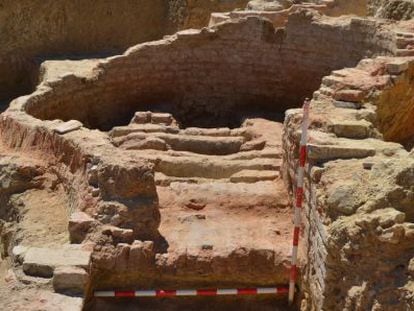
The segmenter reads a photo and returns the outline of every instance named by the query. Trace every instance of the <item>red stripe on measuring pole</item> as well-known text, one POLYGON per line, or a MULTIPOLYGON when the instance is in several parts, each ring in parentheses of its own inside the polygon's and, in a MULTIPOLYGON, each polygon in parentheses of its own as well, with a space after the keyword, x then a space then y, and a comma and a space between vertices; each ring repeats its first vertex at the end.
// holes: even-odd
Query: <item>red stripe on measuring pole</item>
POLYGON ((176 290, 157 290, 156 292, 156 296, 159 297, 172 297, 177 295, 177 294, 176 290))
POLYGON ((300 150, 299 165, 302 167, 306 166, 305 165, 307 153, 306 150, 306 145, 302 146, 300 146, 300 150))
POLYGON ((304 192, 302 187, 298 187, 296 190, 296 206, 294 207, 299 208, 303 207, 302 206, 303 200, 303 194, 304 192))
POLYGON ((238 290, 237 294, 240 295, 257 295, 257 289, 238 289, 237 292, 238 290))
POLYGON ((292 304, 294 299, 295 290, 295 286, 297 279, 298 271, 297 264, 298 248, 300 236, 301 218, 301 212, 303 204, 304 192, 304 169, 306 164, 307 156, 306 148, 307 142, 307 133, 309 122, 309 118, 310 100, 306 98, 303 107, 302 131, 301 136, 299 153, 299 165, 297 173, 296 198, 296 202, 294 209, 294 228, 292 246, 292 253, 290 274, 289 291, 288 299, 290 304, 292 304))
POLYGON ((299 242, 300 228, 296 227, 294 229, 293 245, 294 246, 298 246, 299 242))
POLYGON ((200 289, 198 290, 197 291, 197 296, 216 296, 217 294, 217 290, 215 289, 200 289))
POLYGON ((166 297, 200 296, 211 296, 234 295, 264 295, 266 294, 279 295, 288 293, 289 289, 286 285, 285 287, 260 288, 250 288, 228 289, 195 289, 173 290, 152 290, 130 291, 96 291, 94 294, 95 297, 100 297, 107 298, 111 297, 120 298, 147 297, 161 298, 166 297))
POLYGON ((277 294, 287 294, 289 292, 289 288, 287 287, 282 287, 277 289, 277 294))

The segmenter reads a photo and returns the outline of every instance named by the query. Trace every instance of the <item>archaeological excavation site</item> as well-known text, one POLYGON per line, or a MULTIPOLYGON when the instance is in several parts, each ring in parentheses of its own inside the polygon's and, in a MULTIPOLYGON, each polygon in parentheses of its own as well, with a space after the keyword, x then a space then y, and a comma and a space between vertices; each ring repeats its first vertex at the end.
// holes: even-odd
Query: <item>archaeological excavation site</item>
POLYGON ((0 0, 0 310, 45 311, 116 310, 359 311, 414 311, 414 0, 100 0, 96 1, 54 0, 0 0))

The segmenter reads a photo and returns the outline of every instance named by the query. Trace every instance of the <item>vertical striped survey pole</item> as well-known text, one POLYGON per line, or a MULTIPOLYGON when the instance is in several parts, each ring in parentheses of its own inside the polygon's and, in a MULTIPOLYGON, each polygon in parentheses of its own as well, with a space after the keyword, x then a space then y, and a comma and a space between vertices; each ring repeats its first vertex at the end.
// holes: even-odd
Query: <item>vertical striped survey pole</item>
POLYGON ((292 304, 294 299, 296 279, 297 279, 297 266, 298 246, 300 233, 301 219, 301 214, 303 203, 304 191, 303 187, 304 183, 304 171, 307 155, 306 145, 307 143, 307 134, 309 123, 309 112, 310 100, 306 99, 303 106, 303 111, 302 130, 300 144, 299 166, 297 172, 297 181, 295 206, 294 217, 294 225, 293 242, 291 262, 290 278, 289 287, 289 303, 292 304))

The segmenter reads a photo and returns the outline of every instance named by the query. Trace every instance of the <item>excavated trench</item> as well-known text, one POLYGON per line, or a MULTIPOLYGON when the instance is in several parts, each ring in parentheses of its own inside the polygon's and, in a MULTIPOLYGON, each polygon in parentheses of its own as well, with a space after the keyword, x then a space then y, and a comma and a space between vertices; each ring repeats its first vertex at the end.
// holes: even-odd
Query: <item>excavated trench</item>
MULTIPOLYGON (((152 259, 145 263, 135 262, 131 254, 127 259, 116 258, 124 254, 111 251, 116 262, 125 262, 126 266, 118 264, 111 268, 97 252, 91 277, 91 290, 159 287, 164 288, 249 287, 283 285, 288 283, 288 268, 292 227, 287 191, 280 174, 282 152, 281 148, 282 122, 285 109, 299 106, 311 87, 307 84, 291 96, 283 90, 289 87, 281 75, 276 73, 281 67, 280 61, 273 62, 271 50, 278 46, 278 36, 271 25, 258 19, 244 21, 243 28, 231 23, 214 32, 187 31, 167 40, 140 46, 135 50, 131 49, 124 55, 101 61, 93 70, 94 76, 67 75, 59 82, 46 82, 44 91, 40 89, 38 99, 26 102, 25 109, 30 115, 43 120, 79 120, 90 130, 99 129, 113 147, 131 156, 148 160, 153 166, 154 178, 160 221, 157 229, 159 236, 154 242, 154 251, 148 255, 152 259), (222 50, 225 45, 252 31, 254 47, 249 48, 242 42, 236 50, 222 50), (256 47, 264 45, 261 58, 257 56, 256 47)), ((274 298, 216 299, 211 301, 187 299, 172 305, 198 304, 206 306, 213 303, 222 309, 253 305, 258 303, 265 309, 275 304, 283 306, 285 301, 274 298)), ((91 299, 88 306, 95 309, 120 308, 118 302, 91 299)), ((104 213, 97 217, 104 223, 114 224, 113 217, 104 213)), ((127 244, 128 252, 137 246, 127 244)), ((126 229, 127 221, 119 228, 126 229)))
MULTIPOLYGON (((51 154, 65 151, 65 157, 60 159, 68 168, 67 188, 80 193, 78 197, 74 196, 71 206, 93 217, 93 234, 77 237, 78 241, 99 240, 92 256, 92 268, 87 296, 88 308, 97 310, 134 309, 137 302, 92 299, 93 290, 168 288, 245 287, 287 285, 292 226, 289 193, 281 173, 282 157, 287 151, 282 149, 282 119, 287 109, 300 107, 304 98, 318 89, 322 78, 333 70, 355 65, 365 54, 391 54, 386 35, 384 41, 373 40, 375 25, 351 19, 335 23, 314 13, 300 11, 290 16, 286 28, 276 30, 270 22, 255 18, 228 22, 208 29, 183 31, 162 40, 134 46, 122 55, 99 60, 84 72, 65 73, 50 80, 45 79, 34 93, 13 103, 9 112, 18 114, 16 125, 6 117, 2 121, 11 145, 34 146, 36 141, 51 154), (68 120, 79 120, 84 126, 59 137, 55 131, 68 120), (31 125, 37 134, 29 135, 31 125)), ((260 304, 260 310, 270 310, 276 304, 286 311, 284 303, 274 298, 227 299, 187 299, 183 301, 140 301, 140 307, 149 309, 157 307, 171 310, 196 306, 201 309, 248 310, 260 304)), ((397 141, 410 148, 409 117, 412 112, 391 117, 401 121, 398 129, 387 127, 390 116, 385 105, 392 99, 409 109, 412 92, 411 79, 400 81, 403 95, 397 96, 391 91, 382 95, 378 110, 379 123, 386 140, 397 141)))

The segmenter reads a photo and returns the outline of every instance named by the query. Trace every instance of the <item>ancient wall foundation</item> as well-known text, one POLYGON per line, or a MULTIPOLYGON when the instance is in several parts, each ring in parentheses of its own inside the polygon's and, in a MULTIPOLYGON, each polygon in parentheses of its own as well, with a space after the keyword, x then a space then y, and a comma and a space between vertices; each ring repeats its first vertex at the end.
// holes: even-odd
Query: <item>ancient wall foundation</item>
MULTIPOLYGON (((75 289, 84 295, 83 308, 89 310, 134 308, 133 302, 100 299, 93 296, 95 290, 133 289, 284 286, 288 284, 292 225, 290 208, 294 199, 302 110, 298 109, 306 97, 312 98, 305 186, 305 202, 298 266, 300 270, 296 308, 302 310, 409 310, 414 308, 412 291, 414 250, 413 173, 413 125, 414 29, 411 22, 377 20, 371 17, 341 16, 346 11, 328 11, 340 7, 341 1, 301 4, 275 11, 237 11, 213 16, 210 27, 184 30, 157 40, 134 45, 120 55, 80 60, 48 60, 36 70, 39 83, 31 94, 14 99, 0 118, 0 156, 11 165, 0 163, 0 235, 1 257, 12 262, 10 282, 38 284, 35 278, 53 279, 53 290, 61 294, 66 275, 76 276, 75 289), (42 233, 35 238, 24 236, 24 226, 29 220, 25 208, 36 204, 39 197, 64 214, 65 234, 53 227, 55 216, 46 216, 59 237, 44 242, 42 233)), ((195 2, 172 1, 160 3, 155 14, 160 36, 172 25, 204 24, 207 11, 218 5, 223 11, 245 2, 195 2)), ((216 310, 286 307, 286 299, 275 297, 242 301, 228 300, 210 302, 216 310)), ((142 307, 179 308, 201 306, 206 302, 188 299, 186 303, 142 302, 142 307)), ((349 8, 364 16, 366 5, 349 2, 349 8)), ((98 44, 90 50, 116 46, 117 41, 98 44)), ((57 36, 63 43, 71 34, 57 36)), ((20 59, 22 69, 30 66, 20 59)))
MULTIPOLYGON (((404 287, 410 283, 406 276, 409 259, 412 255, 411 241, 412 237, 412 215, 406 204, 411 196, 409 188, 410 181, 406 178, 412 170, 412 155, 405 151, 402 145, 383 141, 380 132, 384 125, 382 105, 378 98, 387 98, 388 94, 410 94, 412 88, 403 82, 411 80, 412 59, 396 59, 379 58, 362 61, 356 68, 333 72, 331 76, 326 77, 319 91, 314 94, 311 113, 314 117, 311 127, 309 151, 310 162, 307 171, 304 236, 309 262, 305 274, 309 303, 305 308, 316 310, 337 308, 347 310, 362 310, 366 308, 382 307, 385 301, 393 296, 400 297, 394 308, 401 309, 413 303, 404 293, 404 287), (402 289, 389 289, 394 286, 384 281, 383 275, 374 274, 361 280, 360 276, 372 265, 382 265, 381 271, 398 281, 402 289), (400 199, 393 198, 392 191, 400 192, 400 199), (383 191, 376 191, 374 187, 383 187, 383 191), (389 184, 399 184, 395 187, 388 188, 389 184), (394 79, 401 82, 393 84, 394 79), (337 176, 345 178, 338 181, 337 176)), ((298 126, 292 126, 300 120, 301 111, 290 111, 286 117, 284 142, 286 173, 294 182, 298 145, 298 126)), ((410 96, 399 103, 408 105, 411 100, 410 96)), ((394 118, 398 109, 388 117, 394 118)), ((386 131, 384 136, 390 140, 390 135, 386 131)), ((397 134, 395 141, 402 142, 397 134)), ((404 120, 398 122, 404 128, 404 120)))
POLYGON ((35 79, 40 60, 55 58, 103 57, 118 53, 137 43, 160 39, 164 35, 174 33, 179 29, 192 28, 200 28, 207 25, 211 11, 225 11, 244 7, 247 1, 240 0, 220 1, 187 1, 141 0, 137 1, 123 0, 114 2, 108 1, 101 1, 88 5, 80 1, 65 0, 59 1, 9 1, 2 2, 2 9, 0 13, 0 23, 2 30, 0 57, 0 101, 6 101, 18 96, 32 91, 36 84, 35 79))
POLYGON ((298 106, 302 99, 317 89, 322 77, 334 69, 354 65, 365 55, 389 55, 395 48, 392 34, 385 29, 377 31, 375 22, 355 19, 344 19, 342 23, 331 23, 331 19, 306 11, 300 11, 290 17, 286 29, 275 31, 271 23, 255 18, 248 19, 240 23, 231 22, 211 29, 182 31, 166 40, 135 46, 122 55, 99 62, 91 76, 80 77, 69 75, 56 82, 47 81, 52 90, 39 90, 25 103, 25 111, 40 119, 80 120, 88 128, 109 129, 115 125, 127 124, 136 110, 155 109, 172 112, 183 125, 191 126, 198 122, 206 122, 210 116, 218 126, 237 124, 241 116, 232 112, 235 107, 244 115, 253 114, 252 103, 260 103, 261 111, 276 115, 291 107, 298 106), (327 42, 327 46, 321 46, 321 42, 327 42))

